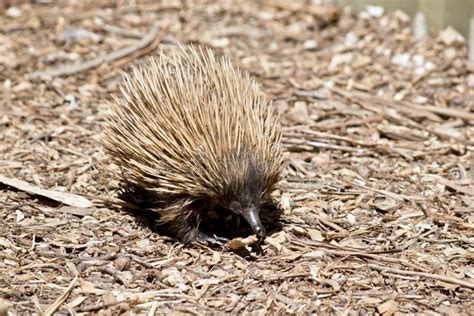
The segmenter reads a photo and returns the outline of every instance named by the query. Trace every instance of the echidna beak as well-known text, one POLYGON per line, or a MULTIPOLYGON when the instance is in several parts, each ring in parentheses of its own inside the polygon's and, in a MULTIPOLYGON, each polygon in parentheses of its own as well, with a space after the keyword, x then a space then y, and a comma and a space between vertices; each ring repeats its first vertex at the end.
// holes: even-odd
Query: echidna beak
POLYGON ((262 224, 259 217, 257 210, 255 208, 251 208, 249 209, 244 211, 242 215, 244 218, 249 224, 254 232, 257 236, 259 240, 261 240, 265 237, 266 233, 265 229, 262 224))

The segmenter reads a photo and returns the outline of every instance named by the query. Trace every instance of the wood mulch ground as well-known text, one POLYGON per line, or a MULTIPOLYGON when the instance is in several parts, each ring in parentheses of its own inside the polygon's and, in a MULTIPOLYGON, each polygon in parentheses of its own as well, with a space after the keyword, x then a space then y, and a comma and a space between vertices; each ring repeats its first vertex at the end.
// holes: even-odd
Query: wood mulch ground
POLYGON ((158 2, 112 1, 28 2, 5 1, 0 4, 0 315, 13 314, 158 314, 171 312, 188 314, 225 313, 325 313, 346 315, 419 313, 460 315, 474 312, 474 65, 467 62, 467 44, 450 28, 415 40, 411 35, 409 18, 400 12, 382 14, 374 9, 355 15, 337 8, 315 6, 302 1, 259 1, 170 1, 158 2), (187 248, 154 230, 146 218, 111 206, 120 181, 117 172, 107 159, 99 141, 108 101, 116 91, 122 74, 160 50, 171 51, 181 42, 206 45, 231 58, 234 63, 252 74, 281 114, 288 165, 280 190, 274 194, 283 212, 278 223, 267 223, 272 228, 260 254, 251 246, 232 250, 241 240, 224 249, 195 245, 187 248))

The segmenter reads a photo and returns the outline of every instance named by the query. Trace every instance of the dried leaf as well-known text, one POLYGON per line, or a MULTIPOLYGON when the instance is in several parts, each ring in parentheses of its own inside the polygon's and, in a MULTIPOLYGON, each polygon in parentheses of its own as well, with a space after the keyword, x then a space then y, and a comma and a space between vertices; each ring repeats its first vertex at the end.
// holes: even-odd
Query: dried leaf
POLYGON ((235 238, 227 242, 225 245, 228 249, 233 250, 237 250, 239 249, 255 243, 258 241, 257 237, 254 235, 244 238, 235 238))
POLYGON ((307 231, 308 234, 312 240, 318 241, 322 241, 324 240, 324 236, 323 238, 321 231, 316 229, 308 228, 307 231))
POLYGON ((119 271, 124 271, 129 269, 131 265, 131 262, 129 258, 120 256, 121 257, 117 257, 114 261, 114 264, 115 268, 119 271))
POLYGON ((387 316, 392 315, 396 312, 398 311, 398 304, 397 302, 393 300, 389 300, 377 306, 377 309, 382 315, 387 316))
POLYGON ((98 294, 97 290, 95 288, 93 283, 89 281, 82 281, 81 284, 81 288, 82 292, 90 294, 98 294))
POLYGON ((12 304, 5 299, 1 298, 0 299, 0 316, 5 316, 9 315, 9 309, 12 304))

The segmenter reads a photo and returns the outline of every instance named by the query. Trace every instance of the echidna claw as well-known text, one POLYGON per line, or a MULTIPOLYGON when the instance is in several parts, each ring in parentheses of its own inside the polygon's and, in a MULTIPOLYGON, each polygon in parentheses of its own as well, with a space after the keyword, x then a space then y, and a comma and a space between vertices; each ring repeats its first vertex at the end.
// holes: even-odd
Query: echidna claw
POLYGON ((223 246, 228 240, 227 238, 221 237, 214 235, 215 236, 210 236, 204 233, 200 232, 199 232, 195 238, 195 241, 202 244, 213 245, 223 246))
POLYGON ((223 244, 227 243, 230 240, 227 238, 214 235, 213 238, 222 243, 223 244))

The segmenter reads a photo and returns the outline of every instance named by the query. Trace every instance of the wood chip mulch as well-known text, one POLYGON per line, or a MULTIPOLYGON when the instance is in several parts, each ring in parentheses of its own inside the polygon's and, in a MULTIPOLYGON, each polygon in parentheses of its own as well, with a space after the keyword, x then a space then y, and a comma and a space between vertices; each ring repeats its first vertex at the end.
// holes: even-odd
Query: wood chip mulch
POLYGON ((348 315, 421 313, 458 315, 474 313, 474 66, 467 62, 467 44, 452 28, 415 39, 411 36, 410 19, 402 12, 378 14, 374 10, 355 15, 341 8, 312 5, 310 1, 228 1, 176 1, 152 2, 118 1, 0 2, 0 315, 41 314, 164 314, 170 312, 188 314, 255 313, 259 314, 324 313, 348 315), (193 245, 187 248, 153 229, 147 219, 117 207, 118 171, 107 159, 99 142, 108 100, 118 89, 122 74, 161 50, 170 52, 180 43, 198 43, 230 57, 234 63, 255 77, 282 117, 287 166, 280 190, 274 194, 283 213, 258 253, 245 234, 224 248, 193 245))

